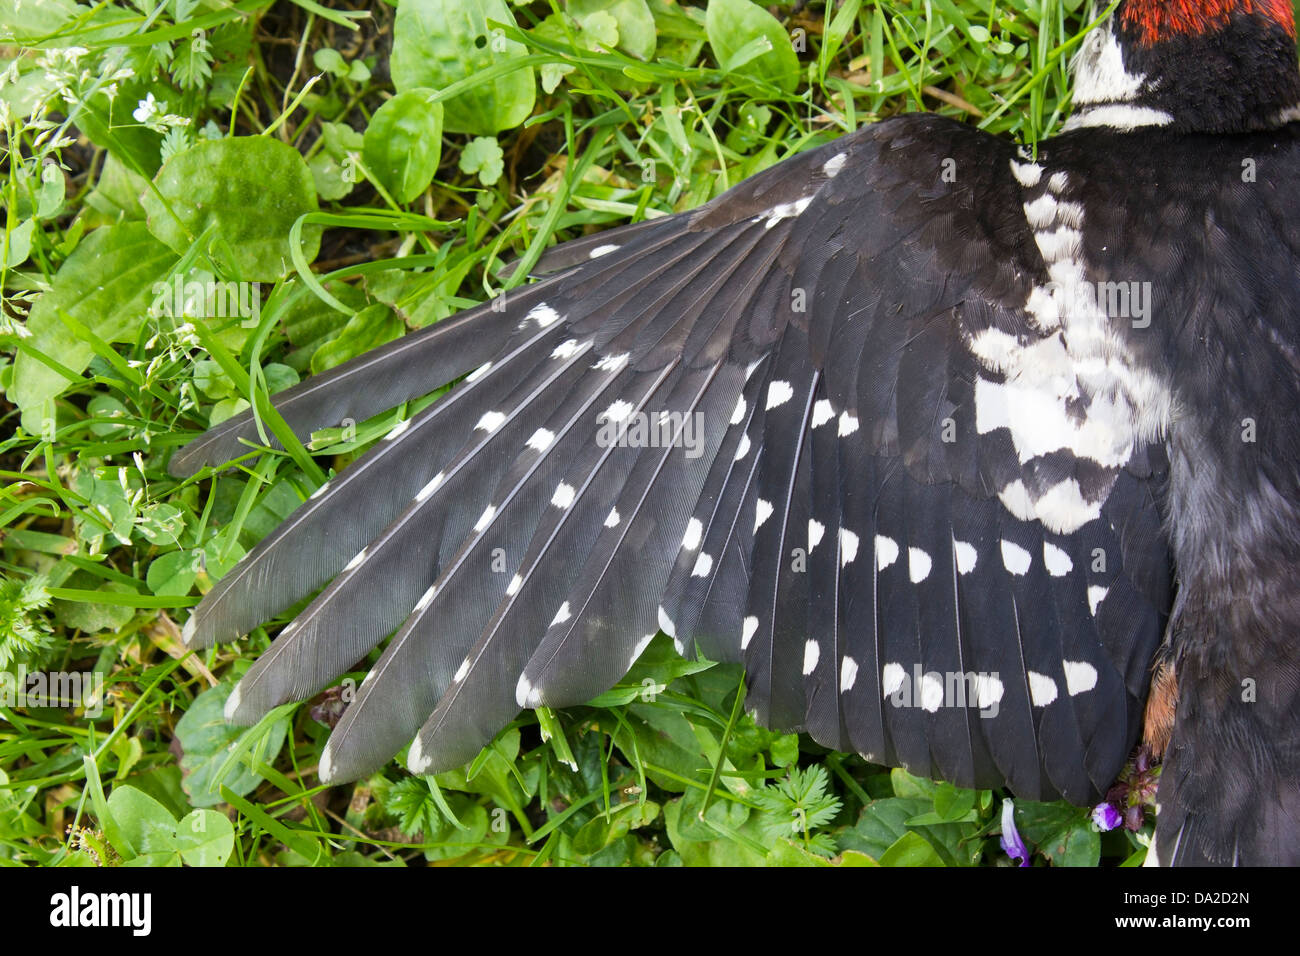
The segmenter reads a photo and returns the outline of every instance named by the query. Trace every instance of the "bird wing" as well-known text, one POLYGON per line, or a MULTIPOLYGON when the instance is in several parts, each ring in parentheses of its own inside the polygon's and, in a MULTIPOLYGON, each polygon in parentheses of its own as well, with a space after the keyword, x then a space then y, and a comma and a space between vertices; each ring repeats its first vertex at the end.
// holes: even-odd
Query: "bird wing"
MULTIPOLYGON (((316 694, 394 634, 331 736, 322 760, 323 779, 352 779, 379 767, 414 738, 407 763, 421 773, 464 764, 524 707, 577 705, 615 684, 661 628, 685 651, 745 663, 749 705, 760 721, 881 762, 968 786, 1008 786, 1025 798, 1088 800, 1111 783, 1133 743, 1170 596, 1169 558, 1160 523, 1161 447, 1136 424, 1140 372, 1083 342, 1082 312, 1052 282, 1069 255, 1070 204, 1053 198, 1053 183, 1009 144, 951 121, 917 115, 876 124, 764 170, 697 210, 568 242, 542 258, 542 279, 276 395, 277 408, 298 433, 369 415, 471 374, 321 488, 208 592, 185 629, 192 647, 236 637, 326 585, 246 674, 229 702, 230 719, 251 723, 276 705, 316 694)), ((257 424, 244 414, 191 443, 172 462, 181 475, 244 452, 257 424)))

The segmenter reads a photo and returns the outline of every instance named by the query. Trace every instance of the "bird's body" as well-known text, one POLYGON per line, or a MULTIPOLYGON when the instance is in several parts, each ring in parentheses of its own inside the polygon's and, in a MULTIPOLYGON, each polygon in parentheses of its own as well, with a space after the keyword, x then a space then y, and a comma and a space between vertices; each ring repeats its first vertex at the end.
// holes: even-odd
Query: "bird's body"
MULTIPOLYGON (((185 629, 193 645, 234 638, 332 580, 244 678, 229 713, 240 722, 319 691, 398 630, 331 738, 321 776, 348 780, 381 765, 415 737, 407 763, 420 772, 464 764, 523 706, 580 704, 617 681, 659 628, 685 652, 746 663, 750 706, 768 726, 805 730, 824 745, 968 786, 1009 786, 1018 796, 1088 801, 1105 792, 1142 733, 1169 748, 1159 795, 1158 850, 1162 862, 1300 863, 1299 598, 1290 578, 1300 567, 1300 462, 1291 440, 1300 430, 1300 123, 1292 122, 1300 95, 1289 3, 1131 0, 1082 55, 1076 118, 1035 154, 956 122, 921 114, 880 122, 777 164, 696 211, 591 236, 553 249, 541 263, 549 277, 315 378, 276 399, 297 432, 376 413, 470 372, 471 377, 330 482, 215 587, 185 629), (1269 74, 1213 97, 1245 63, 1269 74), (1201 57, 1214 86, 1185 59, 1162 60, 1172 44, 1201 57), (1170 99, 1183 74, 1191 97, 1170 99)), ((247 417, 219 427, 176 456, 175 471, 228 461, 257 430, 247 417)))

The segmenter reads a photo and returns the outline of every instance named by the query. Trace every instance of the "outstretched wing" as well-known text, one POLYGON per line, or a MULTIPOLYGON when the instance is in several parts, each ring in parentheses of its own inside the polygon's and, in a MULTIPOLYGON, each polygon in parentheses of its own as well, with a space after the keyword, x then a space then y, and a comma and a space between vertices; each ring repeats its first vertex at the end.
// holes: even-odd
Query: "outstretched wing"
MULTIPOLYGON (((1106 343, 1107 320, 1063 291, 1059 279, 1076 267, 1079 210, 1042 171, 995 138, 932 116, 882 122, 771 167, 694 212, 625 227, 557 247, 542 261, 549 277, 312 379, 276 399, 298 432, 374 413, 470 372, 469 378, 329 482, 217 584, 195 611, 184 633, 193 647, 234 638, 327 584, 254 665, 231 698, 228 716, 243 723, 322 690, 396 631, 332 735, 320 770, 325 780, 351 779, 377 768, 414 738, 408 763, 422 773, 464 764, 522 707, 580 704, 617 682, 660 628, 685 652, 745 662, 750 706, 768 726, 806 730, 822 744, 969 786, 1007 785, 1024 797, 1087 800, 1110 784, 1133 742, 1169 597, 1169 564, 1155 496, 1164 462, 1142 422, 1155 385, 1106 343)), ((197 440, 174 459, 180 473, 229 459, 254 432, 246 415, 197 440)))

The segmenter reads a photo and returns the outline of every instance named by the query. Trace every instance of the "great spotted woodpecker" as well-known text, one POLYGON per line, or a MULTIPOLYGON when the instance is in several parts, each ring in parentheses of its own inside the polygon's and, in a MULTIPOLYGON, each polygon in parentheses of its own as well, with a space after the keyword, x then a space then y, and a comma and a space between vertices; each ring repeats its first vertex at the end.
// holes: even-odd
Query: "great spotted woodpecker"
MULTIPOLYGON (((745 663, 750 709, 769 727, 804 730, 823 745, 956 783, 1084 804, 1107 790, 1140 736, 1164 756, 1154 857, 1165 863, 1300 864, 1300 587, 1300 88, 1291 0, 1126 0, 1078 53, 1073 118, 1035 154, 955 121, 919 114, 879 122, 768 168, 695 211, 614 229, 553 248, 534 282, 280 393, 275 405, 297 433, 365 417, 469 376, 327 483, 213 588, 184 627, 190 647, 233 639, 326 584, 240 682, 226 715, 241 724, 321 691, 396 631, 328 742, 319 772, 328 783, 372 772, 410 742, 409 767, 427 773, 466 763, 523 707, 577 705, 616 683, 659 629, 685 652, 745 663), (920 706, 892 706, 905 689, 920 706)), ((218 425, 173 457, 176 475, 229 460, 260 434, 247 414, 218 425)))

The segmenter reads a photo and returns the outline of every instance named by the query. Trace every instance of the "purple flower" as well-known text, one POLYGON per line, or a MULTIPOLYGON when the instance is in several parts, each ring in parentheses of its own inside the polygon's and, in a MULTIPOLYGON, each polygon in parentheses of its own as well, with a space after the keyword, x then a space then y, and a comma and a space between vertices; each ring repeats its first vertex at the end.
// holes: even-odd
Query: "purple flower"
POLYGON ((1026 867, 1030 865, 1030 855, 1015 825, 1014 818, 1014 807, 1012 799, 1004 799, 1002 809, 1001 826, 1002 832, 1000 843, 1003 850, 1011 858, 1021 860, 1019 867, 1026 867))
POLYGON ((1100 831, 1105 832, 1111 831, 1123 823, 1123 816, 1110 802, 1102 802, 1093 808, 1091 816, 1092 820, 1100 831))

